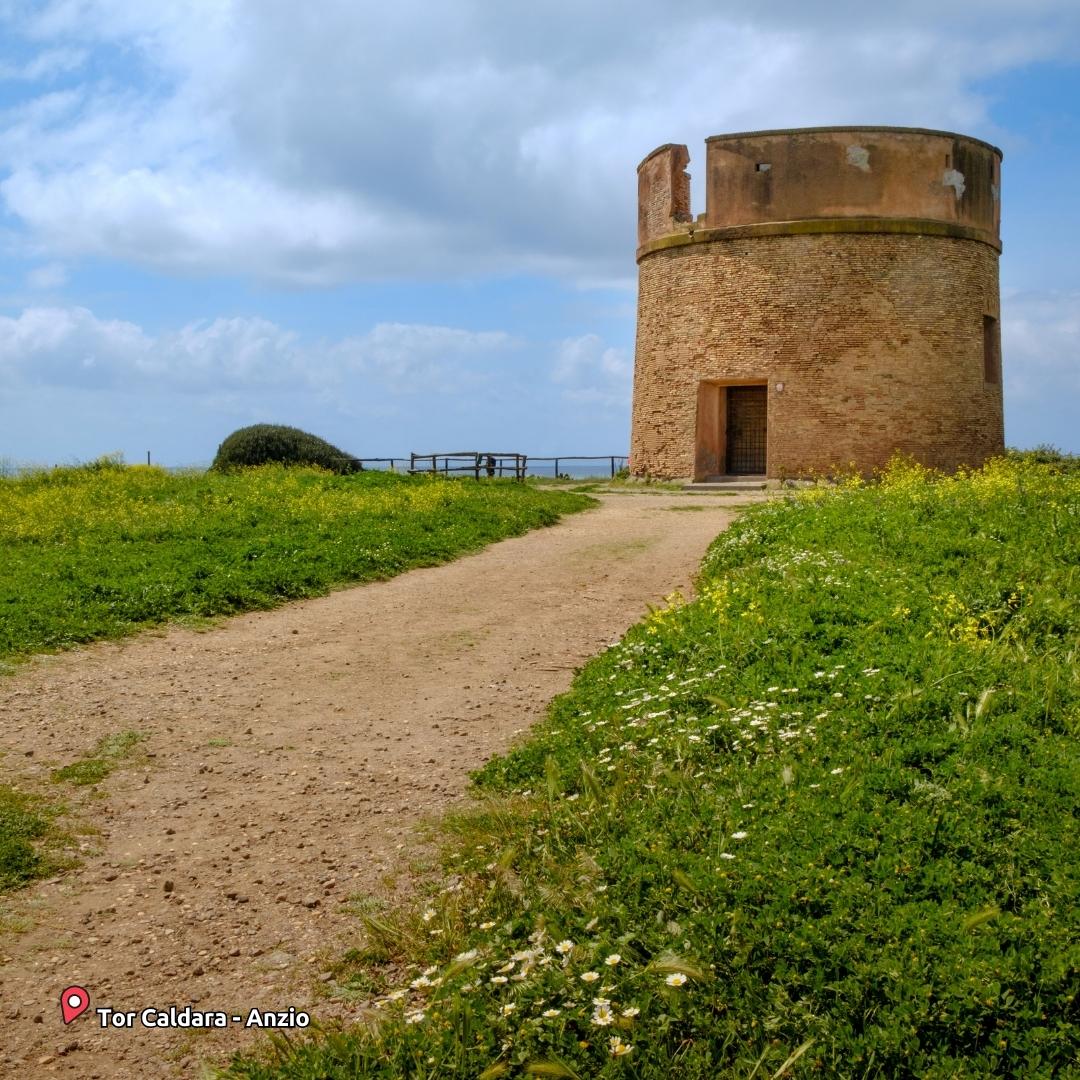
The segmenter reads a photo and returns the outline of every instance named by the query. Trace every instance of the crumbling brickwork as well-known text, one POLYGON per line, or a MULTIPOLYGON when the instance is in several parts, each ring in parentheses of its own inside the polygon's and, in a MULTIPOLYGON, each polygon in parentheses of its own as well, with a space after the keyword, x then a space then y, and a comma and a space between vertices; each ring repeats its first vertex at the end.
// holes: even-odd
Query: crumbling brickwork
POLYGON ((662 147, 642 163, 659 190, 642 180, 637 348, 635 365, 631 469, 638 476, 703 478, 727 472, 726 386, 753 384, 767 387, 766 475, 779 478, 823 474, 850 467, 869 473, 899 451, 943 470, 981 462, 1004 448, 1000 369, 986 357, 998 345, 998 151, 984 143, 944 133, 866 128, 766 133, 709 140, 707 212, 695 222, 673 213, 672 177, 685 176, 686 148, 662 147))
POLYGON ((638 168, 639 186, 639 213, 638 240, 639 246, 656 237, 664 235, 690 219, 690 179, 685 169, 690 157, 686 146, 666 145, 654 151, 638 168))

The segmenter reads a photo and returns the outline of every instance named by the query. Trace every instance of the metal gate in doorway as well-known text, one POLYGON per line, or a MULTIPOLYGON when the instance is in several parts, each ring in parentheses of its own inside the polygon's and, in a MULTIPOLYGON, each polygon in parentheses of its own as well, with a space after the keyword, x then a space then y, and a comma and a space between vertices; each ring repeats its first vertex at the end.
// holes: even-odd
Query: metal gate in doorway
POLYGON ((765 475, 767 462, 767 386, 728 386, 727 390, 726 457, 727 472, 732 475, 765 475))

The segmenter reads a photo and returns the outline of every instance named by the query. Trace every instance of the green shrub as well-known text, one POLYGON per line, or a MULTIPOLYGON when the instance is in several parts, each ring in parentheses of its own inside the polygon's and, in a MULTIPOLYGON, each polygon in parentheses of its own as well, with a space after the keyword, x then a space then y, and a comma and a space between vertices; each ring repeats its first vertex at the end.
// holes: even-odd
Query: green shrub
POLYGON ((220 471, 242 467, 278 463, 288 465, 304 465, 321 467, 338 474, 347 474, 363 470, 359 460, 317 437, 293 427, 279 425, 259 424, 239 429, 228 436, 220 445, 211 468, 220 471))
POLYGON ((1025 462, 1046 465, 1058 472, 1071 472, 1080 470, 1080 456, 1060 451, 1057 447, 1049 444, 1041 444, 1026 450, 1011 449, 1007 450, 1007 457, 1016 462, 1025 462))

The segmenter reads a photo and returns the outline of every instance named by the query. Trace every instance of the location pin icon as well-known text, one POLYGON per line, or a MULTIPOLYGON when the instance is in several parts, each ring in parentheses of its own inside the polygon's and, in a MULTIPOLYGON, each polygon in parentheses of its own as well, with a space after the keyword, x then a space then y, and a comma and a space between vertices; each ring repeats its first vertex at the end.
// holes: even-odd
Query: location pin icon
POLYGON ((84 1012, 89 1006, 89 995, 85 988, 78 986, 69 986, 61 992, 60 1001, 64 1024, 69 1024, 84 1012))

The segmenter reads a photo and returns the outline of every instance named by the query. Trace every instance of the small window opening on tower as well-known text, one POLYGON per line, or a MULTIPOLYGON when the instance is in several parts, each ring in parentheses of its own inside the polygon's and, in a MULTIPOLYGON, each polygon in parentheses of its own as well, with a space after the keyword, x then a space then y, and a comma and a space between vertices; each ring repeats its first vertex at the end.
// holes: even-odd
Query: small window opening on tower
POLYGON ((765 173, 771 171, 771 163, 763 162, 758 162, 755 167, 757 172, 761 173, 765 173))
POLYGON ((994 316, 983 315, 983 339, 984 381, 989 384, 999 384, 1001 377, 1000 338, 999 334, 998 321, 994 316))

